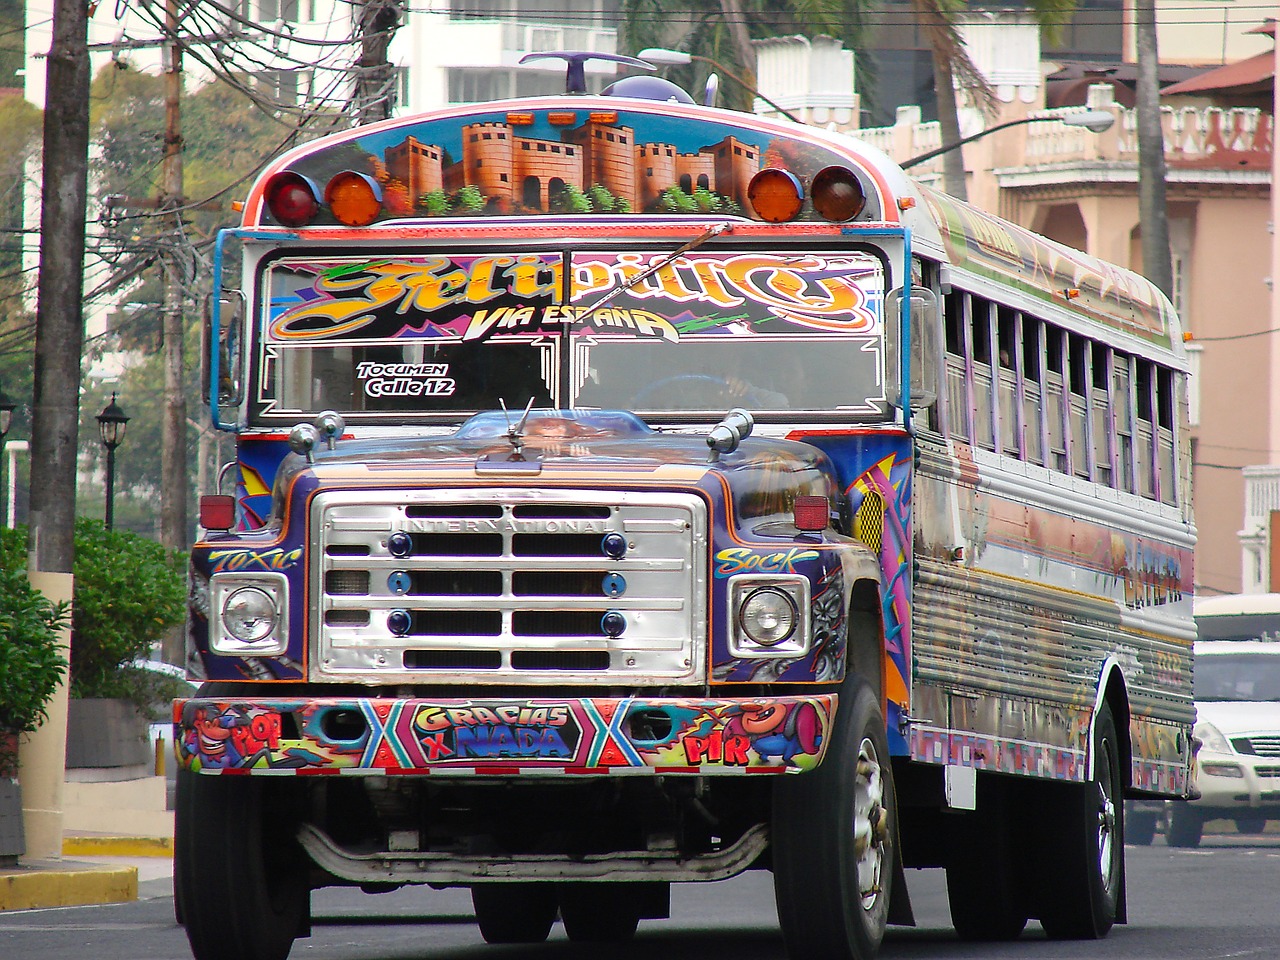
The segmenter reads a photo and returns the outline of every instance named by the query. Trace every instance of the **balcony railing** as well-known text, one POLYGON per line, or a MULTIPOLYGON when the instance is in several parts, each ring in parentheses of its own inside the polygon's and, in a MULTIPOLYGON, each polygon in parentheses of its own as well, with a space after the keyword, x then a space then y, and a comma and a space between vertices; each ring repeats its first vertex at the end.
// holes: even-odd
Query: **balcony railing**
MULTIPOLYGON (((1270 172, 1275 118, 1257 108, 1182 107, 1162 106, 1166 161, 1171 169, 1270 172)), ((993 168, 1031 167, 1082 162, 1138 162, 1137 113, 1114 102, 1109 85, 1097 85, 1090 89, 1088 109, 1113 111, 1118 120, 1111 130, 1096 135, 1083 128, 1049 122, 1028 124, 977 142, 974 148, 988 150, 993 168)), ((937 121, 921 122, 919 107, 902 107, 893 126, 858 130, 853 133, 901 162, 934 149, 942 144, 937 121)), ((923 175, 941 172, 941 157, 915 166, 913 173, 923 175)), ((1036 111, 1029 116, 1051 118, 1079 108, 1036 111)))

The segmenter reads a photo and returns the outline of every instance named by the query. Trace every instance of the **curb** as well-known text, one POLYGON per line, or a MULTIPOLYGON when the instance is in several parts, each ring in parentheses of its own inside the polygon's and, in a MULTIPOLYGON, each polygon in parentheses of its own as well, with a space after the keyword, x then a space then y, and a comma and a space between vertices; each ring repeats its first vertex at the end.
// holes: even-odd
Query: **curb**
POLYGON ((101 867, 88 864, 73 865, 58 861, 40 861, 26 865, 17 872, 0 873, 0 911, 115 903, 137 900, 138 895, 138 872, 136 867, 128 866, 101 867), (67 869, 75 865, 81 869, 67 869))
POLYGON ((173 837, 97 836, 93 835, 79 836, 68 835, 63 837, 62 852, 63 857, 105 856, 118 857, 140 857, 171 858, 173 854, 173 837))

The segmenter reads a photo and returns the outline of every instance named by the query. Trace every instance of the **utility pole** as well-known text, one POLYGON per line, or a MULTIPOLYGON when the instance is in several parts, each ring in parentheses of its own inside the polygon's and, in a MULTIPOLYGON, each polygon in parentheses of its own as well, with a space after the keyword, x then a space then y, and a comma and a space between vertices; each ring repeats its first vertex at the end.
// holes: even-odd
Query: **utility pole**
MULTIPOLYGON (((161 191, 157 206, 160 211, 173 211, 172 221, 162 215, 160 222, 169 226, 170 232, 162 265, 163 294, 162 325, 164 360, 164 406, 162 422, 161 466, 162 476, 161 507, 161 541, 166 547, 184 550, 188 547, 187 506, 187 422, 184 386, 184 345, 183 286, 184 268, 181 254, 184 182, 183 177, 183 140, 181 130, 182 54, 177 39, 178 21, 176 0, 165 0, 167 42, 164 49, 165 134, 161 191)), ((165 658, 169 663, 183 663, 186 652, 180 648, 182 631, 171 631, 161 642, 165 658)))
MULTIPOLYGON (((51 48, 48 55, 44 123, 40 257, 35 350, 28 564, 31 583, 55 603, 73 599, 74 527, 80 366, 83 341, 82 298, 88 163, 90 70, 87 46, 88 7, 84 0, 54 0, 51 48)), ((47 721, 19 748, 27 854, 38 859, 61 855, 62 785, 65 775, 66 689, 63 685, 47 705, 47 721)), ((69 629, 62 632, 63 642, 69 641, 69 629)))
POLYGON ((1166 166, 1159 94, 1159 61, 1155 14, 1155 0, 1136 0, 1134 12, 1137 67, 1136 104, 1138 120, 1139 174, 1139 208, 1143 273, 1167 296, 1172 296, 1173 282, 1166 198, 1166 166))
POLYGON ((355 94, 355 111, 357 125, 362 125, 388 119, 395 104, 394 69, 387 59, 388 48, 402 17, 402 0, 361 0, 357 25, 361 43, 361 55, 358 65, 355 94))

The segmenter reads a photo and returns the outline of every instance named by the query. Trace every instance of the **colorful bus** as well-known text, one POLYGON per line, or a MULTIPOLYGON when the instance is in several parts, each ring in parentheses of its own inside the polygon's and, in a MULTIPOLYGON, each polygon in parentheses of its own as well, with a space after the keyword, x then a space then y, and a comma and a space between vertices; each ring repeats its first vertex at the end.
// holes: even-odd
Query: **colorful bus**
POLYGON ((190 673, 205 685, 176 706, 176 901, 196 958, 282 958, 308 930, 310 890, 335 883, 377 891, 407 884, 470 888, 481 936, 493 943, 539 943, 558 920, 572 941, 619 942, 668 913, 673 885, 771 870, 784 939, 793 958, 872 958, 888 925, 912 923, 905 867, 946 867, 954 925, 967 939, 1009 939, 1036 918, 1052 938, 1097 938, 1125 919, 1123 797, 1185 798, 1191 759, 1192 523, 1182 332, 1170 304, 1148 281, 931 190, 854 137, 699 105, 666 80, 628 76, 603 93, 473 104, 337 132, 275 158, 247 194, 241 225, 220 234, 207 339, 211 418, 238 438, 234 493, 204 497, 191 571, 190 673))

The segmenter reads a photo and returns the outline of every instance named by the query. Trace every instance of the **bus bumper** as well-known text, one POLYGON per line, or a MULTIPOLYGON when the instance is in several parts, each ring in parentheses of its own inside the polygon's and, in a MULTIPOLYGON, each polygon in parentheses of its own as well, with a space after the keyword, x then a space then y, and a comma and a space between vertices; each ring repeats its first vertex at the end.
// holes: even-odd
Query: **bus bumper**
POLYGON ((764 698, 518 698, 484 699, 301 698, 197 698, 174 701, 175 752, 180 769, 208 774, 301 775, 716 775, 804 772, 822 763, 837 705, 837 694, 764 698))

